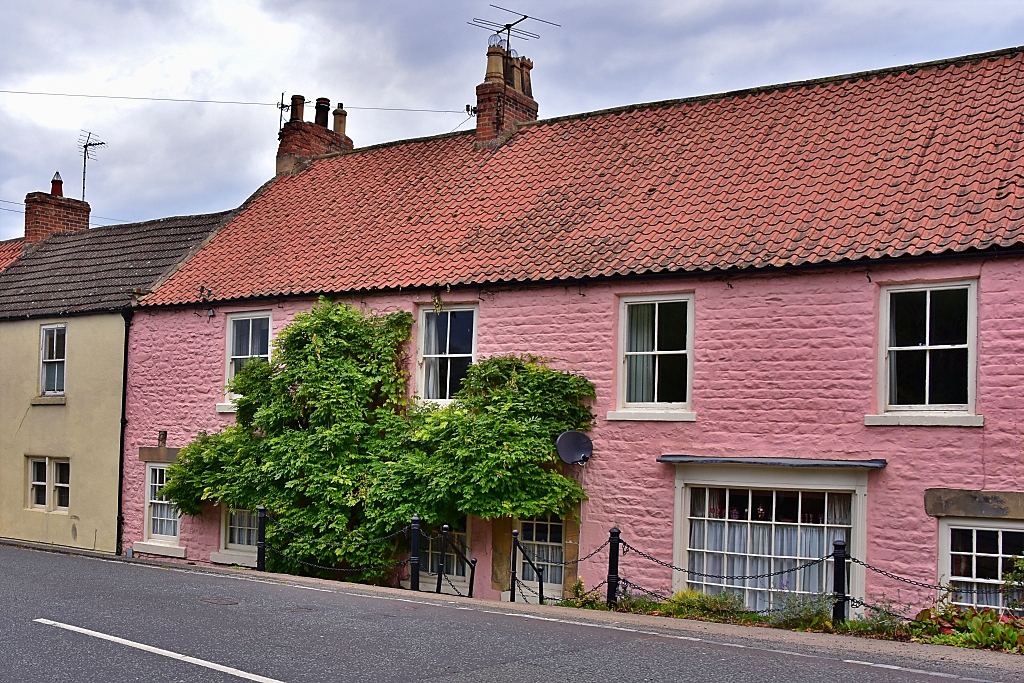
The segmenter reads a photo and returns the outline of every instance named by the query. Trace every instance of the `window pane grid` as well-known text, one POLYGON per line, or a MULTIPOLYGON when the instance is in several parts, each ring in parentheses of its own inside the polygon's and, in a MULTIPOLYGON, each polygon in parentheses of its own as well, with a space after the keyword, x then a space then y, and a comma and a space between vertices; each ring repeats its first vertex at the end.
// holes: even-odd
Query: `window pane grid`
POLYGON ((626 403, 685 403, 688 398, 687 393, 688 354, 687 301, 626 304, 626 342, 624 354, 626 369, 626 403))
POLYGON ((423 398, 445 400, 450 399, 460 389, 469 367, 473 360, 473 343, 475 327, 475 310, 456 310, 455 311, 429 312, 425 313, 424 322, 422 357, 424 369, 423 398))
MULTIPOLYGON (((530 557, 543 573, 545 584, 563 585, 563 572, 564 566, 552 563, 564 563, 564 528, 562 520, 554 517, 523 519, 520 524, 520 540, 530 557)), ((520 576, 523 581, 537 581, 537 575, 524 557, 521 561, 520 576)))
POLYGON ((1024 531, 950 527, 950 557, 949 566, 950 584, 953 588, 952 602, 959 605, 1005 609, 1010 601, 1024 597, 1006 594, 1000 591, 1004 581, 1004 575, 1013 569, 1013 557, 1024 554, 1024 531))
POLYGON ((32 507, 46 507, 47 501, 47 464, 45 460, 32 460, 30 463, 30 502, 32 507))
POLYGON ((230 373, 232 378, 242 369, 249 360, 256 358, 269 362, 270 358, 269 341, 269 335, 270 319, 268 315, 246 318, 233 318, 231 325, 231 354, 229 359, 230 373))
POLYGON ((768 574, 793 568, 826 555, 835 539, 850 540, 852 495, 848 493, 813 491, 784 491, 690 487, 690 532, 688 542, 688 570, 726 577, 688 576, 688 587, 710 593, 731 592, 741 596, 749 609, 759 610, 771 608, 780 593, 814 594, 832 591, 832 560, 797 571, 754 579, 732 578, 738 576, 768 574))
POLYGON ((63 393, 65 389, 66 326, 43 328, 43 335, 41 361, 41 375, 42 393, 63 393))
POLYGON ((257 515, 250 511, 246 510, 230 510, 228 522, 228 545, 255 546, 258 527, 257 515))
POLYGON ((161 492, 166 482, 166 467, 150 467, 149 487, 150 529, 151 535, 158 536, 176 537, 178 533, 178 515, 173 506, 161 492))
POLYGON ((965 406, 968 402, 968 376, 969 350, 967 326, 968 288, 960 287, 891 292, 889 296, 889 332, 887 346, 889 362, 889 401, 890 405, 965 406))

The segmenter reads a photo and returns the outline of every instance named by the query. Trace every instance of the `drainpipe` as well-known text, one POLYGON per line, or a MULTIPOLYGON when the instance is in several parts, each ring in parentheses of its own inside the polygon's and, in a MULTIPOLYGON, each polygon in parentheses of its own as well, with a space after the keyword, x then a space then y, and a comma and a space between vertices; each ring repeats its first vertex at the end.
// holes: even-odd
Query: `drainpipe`
POLYGON ((116 545, 115 552, 118 556, 123 554, 123 497, 125 450, 125 437, 127 422, 126 414, 128 379, 129 332, 134 314, 132 310, 123 310, 122 315, 124 322, 123 359, 122 392, 122 403, 120 426, 119 477, 118 484, 118 504, 116 526, 116 545))

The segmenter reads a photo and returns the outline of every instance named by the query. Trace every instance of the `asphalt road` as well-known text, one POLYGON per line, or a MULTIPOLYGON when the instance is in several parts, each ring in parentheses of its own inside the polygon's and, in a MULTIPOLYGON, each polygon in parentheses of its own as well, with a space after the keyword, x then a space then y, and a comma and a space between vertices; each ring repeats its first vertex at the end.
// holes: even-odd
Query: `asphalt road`
POLYGON ((103 681, 217 682, 428 681, 731 681, 749 683, 828 681, 854 682, 964 680, 1024 681, 1024 657, 858 639, 549 608, 522 608, 310 580, 216 574, 37 551, 0 545, 0 681, 36 682, 103 681))

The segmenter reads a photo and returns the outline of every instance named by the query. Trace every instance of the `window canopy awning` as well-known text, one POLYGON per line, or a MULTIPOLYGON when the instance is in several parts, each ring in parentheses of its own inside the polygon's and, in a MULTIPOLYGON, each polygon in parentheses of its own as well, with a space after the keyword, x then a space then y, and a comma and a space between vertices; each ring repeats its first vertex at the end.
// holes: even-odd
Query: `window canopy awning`
POLYGON ((657 462, 673 464, 737 465, 745 465, 775 467, 830 468, 853 468, 880 469, 886 467, 887 463, 886 459, 868 459, 864 460, 846 459, 792 458, 750 457, 731 457, 665 454, 657 458, 657 462))

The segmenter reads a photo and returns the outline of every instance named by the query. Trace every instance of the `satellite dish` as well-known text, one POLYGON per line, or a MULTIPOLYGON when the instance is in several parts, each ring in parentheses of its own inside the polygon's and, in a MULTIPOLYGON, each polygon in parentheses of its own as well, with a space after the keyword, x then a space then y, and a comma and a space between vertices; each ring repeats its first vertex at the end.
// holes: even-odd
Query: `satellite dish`
POLYGON ((559 435, 556 441, 556 449, 561 460, 568 464, 583 465, 589 460, 593 451, 593 443, 587 435, 579 431, 569 430, 559 435))

